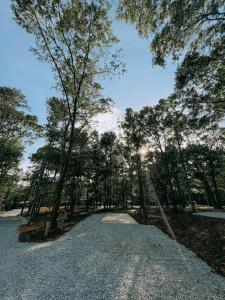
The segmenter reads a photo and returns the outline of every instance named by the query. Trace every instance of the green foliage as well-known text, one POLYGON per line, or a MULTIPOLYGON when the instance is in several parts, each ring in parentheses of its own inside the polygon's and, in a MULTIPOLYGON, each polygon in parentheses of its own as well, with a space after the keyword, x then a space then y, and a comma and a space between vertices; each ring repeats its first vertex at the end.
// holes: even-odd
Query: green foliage
POLYGON ((224 79, 225 71, 224 67, 225 57, 223 47, 220 49, 216 49, 207 54, 203 55, 196 52, 187 54, 176 72, 176 88, 178 96, 185 106, 192 111, 192 114, 197 117, 203 113, 211 122, 223 119, 225 108, 225 101, 224 96, 225 92, 224 87, 224 79))
POLYGON ((184 55, 186 55, 182 63, 178 68, 176 76, 176 88, 177 96, 186 108, 190 110, 195 117, 205 113, 209 119, 222 119, 224 112, 224 62, 225 55, 224 51, 225 29, 225 1, 221 0, 213 1, 215 0, 192 0, 188 1, 184 0, 162 0, 158 1, 144 0, 132 1, 120 0, 117 11, 119 18, 131 23, 135 24, 140 36, 150 38, 151 42, 150 49, 153 55, 153 63, 158 65, 165 66, 167 57, 171 57, 175 61, 184 55))
POLYGON ((154 62, 160 65, 164 65, 166 56, 171 55, 176 60, 182 52, 187 50, 192 52, 197 50, 206 51, 210 49, 214 49, 223 44, 224 34, 225 15, 224 6, 225 2, 222 0, 188 0, 178 0, 174 1, 170 0, 162 0, 158 1, 150 0, 142 0, 134 1, 120 0, 118 10, 118 16, 128 22, 134 23, 140 35, 144 37, 152 37, 151 46, 151 50, 154 55, 154 62))
MULTIPOLYGON (((28 202, 30 222, 38 215, 41 205, 53 208, 53 226, 62 201, 65 205, 65 209, 72 215, 76 205, 81 205, 84 198, 88 207, 126 207, 130 204, 140 204, 142 209, 149 204, 156 204, 153 192, 155 190, 162 204, 177 206, 194 205, 194 201, 219 208, 224 205, 225 189, 224 130, 220 128, 220 123, 224 116, 224 62, 224 30, 225 20, 224 1, 188 1, 180 0, 156 1, 142 0, 134 1, 120 0, 117 12, 119 18, 135 24, 140 35, 151 39, 151 48, 154 63, 164 67, 167 56, 171 56, 174 61, 181 57, 185 58, 176 71, 176 85, 174 93, 166 99, 161 99, 154 107, 143 107, 139 112, 128 108, 120 125, 121 135, 108 131, 100 135, 92 129, 92 118, 98 114, 109 111, 113 100, 102 96, 101 79, 124 71, 120 59, 120 50, 114 52, 118 39, 113 33, 109 1, 99 0, 95 1, 77 0, 66 1, 60 0, 14 0, 12 6, 16 22, 28 32, 34 35, 36 43, 32 50, 39 59, 49 63, 55 75, 57 89, 62 96, 47 99, 47 121, 43 129, 43 135, 46 143, 31 156, 32 167, 27 176, 27 185, 23 191, 25 205, 28 202)), ((35 117, 25 113, 28 107, 25 99, 21 92, 14 89, 0 88, 0 176, 0 192, 5 195, 9 194, 9 184, 16 190, 17 171, 25 143, 32 141, 39 128, 35 117)))
POLYGON ((10 171, 12 172, 17 169, 21 158, 23 153, 24 147, 27 143, 31 143, 34 139, 40 130, 40 128, 37 123, 37 117, 26 113, 25 111, 28 107, 25 98, 22 93, 18 90, 5 87, 0 87, 0 154, 0 182, 3 181, 10 171))
POLYGON ((119 56, 119 52, 115 53, 110 53, 110 48, 118 41, 112 32, 111 25, 111 21, 108 16, 109 7, 106 1, 99 0, 94 2, 90 2, 82 0, 77 1, 58 1, 52 0, 47 2, 38 0, 32 1, 23 1, 13 1, 12 7, 17 23, 30 33, 34 34, 36 41, 36 47, 32 48, 34 52, 41 59, 50 63, 55 73, 58 80, 58 87, 66 97, 69 113, 73 114, 73 108, 72 106, 79 96, 79 102, 86 101, 84 99, 96 97, 101 89, 100 84, 96 82, 96 76, 103 76, 112 75, 114 71, 120 67, 119 56))
POLYGON ((32 142, 36 136, 40 135, 41 127, 37 123, 37 117, 26 113, 28 108, 26 100, 23 94, 19 90, 6 87, 0 87, 0 197, 8 202, 11 198, 12 192, 17 186, 19 165, 22 158, 25 145, 32 142))
POLYGON ((112 49, 118 41, 112 30, 112 23, 109 17, 109 11, 110 7, 108 1, 96 0, 98 1, 74 0, 70 1, 56 0, 45 1, 39 0, 28 1, 24 0, 15 0, 12 5, 12 9, 17 23, 27 31, 35 36, 36 46, 31 50, 37 55, 39 59, 48 62, 51 66, 56 78, 56 87, 61 92, 62 98, 57 100, 51 100, 51 109, 55 116, 62 105, 63 107, 60 124, 56 124, 55 119, 49 120, 48 127, 48 134, 52 139, 57 138, 60 145, 61 159, 60 173, 56 190, 54 202, 52 223, 55 227, 61 197, 68 170, 70 166, 70 161, 73 156, 73 150, 77 142, 76 129, 81 123, 84 127, 90 124, 90 120, 96 113, 104 111, 107 107, 109 102, 107 99, 103 100, 99 79, 111 76, 120 69, 121 65, 120 60, 120 50, 113 52, 112 49))

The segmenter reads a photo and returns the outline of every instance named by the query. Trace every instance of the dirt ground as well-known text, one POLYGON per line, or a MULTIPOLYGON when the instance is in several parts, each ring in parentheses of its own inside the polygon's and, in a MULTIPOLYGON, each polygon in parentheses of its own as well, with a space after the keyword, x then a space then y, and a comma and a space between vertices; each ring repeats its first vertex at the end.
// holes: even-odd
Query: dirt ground
MULTIPOLYGON (((215 272, 225 277, 225 220, 194 215, 184 212, 175 214, 168 210, 165 214, 177 241, 196 253, 196 255, 208 263, 215 272)), ((159 211, 151 211, 144 219, 138 210, 133 210, 129 213, 136 221, 142 224, 154 225, 167 234, 171 236, 164 220, 159 211)))
POLYGON ((43 242, 55 240, 70 230, 78 223, 86 218, 92 214, 91 212, 86 212, 88 213, 80 213, 74 214, 73 218, 67 219, 61 227, 54 230, 50 229, 47 237, 44 237, 45 227, 46 221, 50 221, 50 216, 47 214, 41 215, 38 220, 34 222, 31 224, 20 225, 17 229, 19 233, 19 241, 24 242, 43 242))

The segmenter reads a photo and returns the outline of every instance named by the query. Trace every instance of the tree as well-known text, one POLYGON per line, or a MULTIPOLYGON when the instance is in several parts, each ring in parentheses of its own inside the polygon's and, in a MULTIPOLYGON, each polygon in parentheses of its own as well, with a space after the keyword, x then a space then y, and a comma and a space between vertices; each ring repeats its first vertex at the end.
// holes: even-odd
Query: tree
POLYGON ((185 158, 189 165, 189 169, 192 174, 192 180, 198 179, 201 183, 198 188, 202 187, 205 191, 208 201, 209 205, 213 206, 216 208, 221 208, 222 192, 218 186, 218 179, 219 177, 224 180, 222 173, 222 169, 224 168, 223 162, 224 154, 224 150, 219 148, 211 149, 210 145, 203 144, 199 145, 192 144, 187 147, 184 152, 185 158))
POLYGON ((109 207, 110 208, 112 204, 112 186, 113 166, 113 157, 115 145, 116 136, 114 132, 105 132, 101 137, 100 144, 102 151, 103 149, 105 165, 104 167, 105 193, 105 201, 109 207))
POLYGON ((143 37, 152 37, 151 44, 151 50, 154 56, 154 63, 161 65, 165 65, 165 58, 170 54, 175 61, 183 52, 189 51, 191 52, 196 50, 207 51, 223 46, 224 40, 225 9, 223 0, 196 0, 174 0, 162 0, 158 1, 150 0, 142 0, 134 1, 120 0, 118 10, 118 16, 128 22, 134 23, 139 33, 143 37))
POLYGON ((223 119, 225 111, 225 101, 224 78, 225 70, 224 66, 225 60, 225 55, 224 48, 222 45, 220 49, 217 48, 206 54, 201 54, 198 52, 187 53, 182 63, 178 68, 176 74, 176 93, 180 100, 190 111, 197 122, 202 119, 208 120, 210 122, 218 122, 223 119))
POLYGON ((99 77, 110 76, 120 67, 119 54, 117 53, 112 54, 110 50, 113 45, 118 41, 112 32, 111 25, 111 21, 108 16, 109 8, 107 1, 100 0, 93 2, 82 0, 63 1, 59 0, 44 1, 40 0, 26 1, 17 0, 13 2, 12 7, 17 23, 23 27, 26 31, 35 35, 36 41, 36 48, 31 49, 40 59, 50 63, 57 80, 57 87, 61 92, 66 103, 68 115, 65 130, 63 143, 60 173, 54 198, 52 221, 52 225, 56 227, 56 222, 57 214, 59 209, 61 196, 72 152, 73 147, 76 142, 75 129, 76 125, 79 121, 78 114, 88 106, 101 98, 101 86, 98 81, 99 77))
POLYGON ((118 7, 118 17, 128 22, 135 24, 140 36, 150 38, 151 42, 150 48, 153 55, 153 63, 158 65, 165 66, 167 57, 171 57, 175 61, 185 55, 183 62, 178 68, 176 78, 176 88, 179 98, 187 108, 191 110, 195 116, 200 115, 203 113, 213 118, 222 118, 224 114, 224 67, 225 57, 224 48, 225 32, 224 28, 225 22, 225 8, 223 0, 190 1, 182 0, 162 0, 158 1, 144 0, 133 1, 121 0, 118 7))
POLYGON ((126 111, 125 118, 121 125, 127 145, 131 145, 134 153, 132 154, 135 156, 136 160, 136 165, 138 177, 139 193, 139 199, 141 207, 142 212, 142 216, 144 214, 145 206, 144 185, 144 179, 142 165, 142 155, 141 151, 142 147, 145 143, 145 136, 142 131, 141 124, 138 113, 133 111, 130 107, 126 111))
POLYGON ((19 90, 11 88, 5 87, 0 87, 0 156, 0 184, 3 190, 3 186, 8 186, 8 182, 12 180, 9 178, 14 177, 18 171, 20 161, 22 157, 25 145, 32 142, 38 135, 41 129, 37 122, 37 117, 26 113, 29 108, 26 100, 24 95, 19 90))

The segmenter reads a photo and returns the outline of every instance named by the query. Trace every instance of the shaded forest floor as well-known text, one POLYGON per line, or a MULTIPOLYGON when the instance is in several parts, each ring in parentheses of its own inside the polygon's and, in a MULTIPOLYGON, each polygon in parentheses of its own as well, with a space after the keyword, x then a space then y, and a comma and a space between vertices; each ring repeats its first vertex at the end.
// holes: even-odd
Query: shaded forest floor
POLYGON ((16 229, 19 233, 19 241, 24 242, 43 242, 55 240, 60 237, 64 234, 72 229, 75 225, 91 215, 96 212, 84 212, 80 213, 76 213, 73 217, 66 220, 65 221, 60 228, 54 229, 55 230, 50 229, 47 237, 44 236, 46 222, 51 219, 49 214, 43 214, 39 216, 38 220, 35 221, 31 224, 27 224, 21 225, 16 229))
MULTIPOLYGON (((177 241, 196 253, 196 255, 208 263, 215 272, 225 277, 225 220, 221 219, 203 217, 203 216, 194 215, 184 212, 175 214, 170 211, 165 211, 166 216, 177 241)), ((138 210, 133 210, 128 213, 139 223, 149 225, 154 225, 171 237, 171 236, 164 220, 161 215, 159 210, 153 210, 149 212, 147 216, 143 218, 138 210)))

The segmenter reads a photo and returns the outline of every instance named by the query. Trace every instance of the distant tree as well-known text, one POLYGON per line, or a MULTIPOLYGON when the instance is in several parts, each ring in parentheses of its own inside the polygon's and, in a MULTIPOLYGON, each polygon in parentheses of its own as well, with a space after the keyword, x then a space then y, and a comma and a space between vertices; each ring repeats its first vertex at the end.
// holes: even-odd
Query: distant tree
POLYGON ((41 128, 37 122, 37 117, 26 113, 29 108, 26 100, 24 95, 19 90, 11 88, 5 87, 0 87, 0 185, 5 186, 6 182, 10 181, 10 177, 15 175, 17 173, 19 166, 23 153, 24 148, 27 143, 31 143, 34 139, 40 132, 41 128))
POLYGON ((189 171, 190 174, 191 172, 192 180, 198 180, 202 184, 200 185, 205 191, 207 196, 208 204, 217 208, 221 208, 222 198, 222 192, 219 187, 219 177, 224 181, 224 176, 222 175, 222 171, 224 167, 224 150, 220 148, 211 149, 210 145, 203 145, 205 144, 199 145, 191 144, 185 149, 184 153, 185 159, 188 161, 189 171))
POLYGON ((112 185, 113 167, 114 158, 113 160, 115 144, 116 136, 114 132, 105 132, 101 137, 100 141, 100 145, 104 155, 104 160, 105 164, 104 166, 105 194, 105 200, 108 206, 111 207, 112 203, 112 185))
POLYGON ((145 146, 145 136, 142 130, 142 125, 140 121, 139 115, 136 111, 135 113, 131 108, 127 108, 126 111, 125 117, 123 122, 122 122, 121 126, 123 130, 125 142, 126 144, 131 146, 133 151, 132 156, 133 154, 136 159, 136 168, 138 176, 139 194, 139 199, 142 211, 143 214, 145 207, 144 182, 144 180, 142 164, 142 156, 141 149, 144 144, 145 146))

